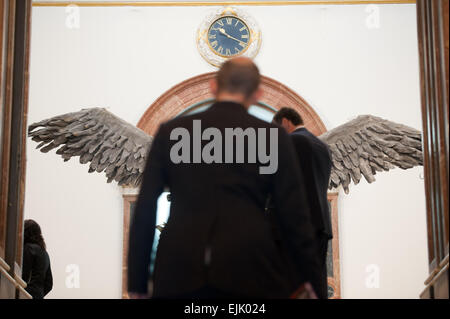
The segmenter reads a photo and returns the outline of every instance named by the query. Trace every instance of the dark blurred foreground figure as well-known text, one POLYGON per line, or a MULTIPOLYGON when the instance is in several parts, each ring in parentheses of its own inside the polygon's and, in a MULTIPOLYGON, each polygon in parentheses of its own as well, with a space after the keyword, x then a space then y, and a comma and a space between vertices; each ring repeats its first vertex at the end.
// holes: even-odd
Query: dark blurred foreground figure
POLYGON ((328 242, 332 237, 332 229, 327 197, 327 192, 330 176, 332 163, 331 154, 327 145, 307 130, 304 126, 303 119, 294 109, 285 107, 279 110, 275 115, 273 121, 278 124, 284 127, 291 136, 305 180, 307 196, 311 211, 311 218, 318 243, 319 250, 318 254, 320 263, 321 271, 320 281, 316 286, 321 287, 317 289, 318 298, 326 299, 328 294, 327 273, 326 262, 328 246, 328 242))
POLYGON ((40 226, 33 220, 29 219, 24 221, 24 238, 23 261, 23 267, 22 278, 27 284, 26 291, 35 299, 42 299, 52 290, 53 282, 49 256, 46 250, 46 246, 41 231, 40 226))
POLYGON ((247 113, 248 107, 257 101, 261 94, 259 87, 260 77, 258 69, 250 59, 236 58, 224 63, 210 87, 217 100, 209 109, 203 112, 174 119, 161 125, 151 147, 140 192, 130 230, 128 264, 128 289, 131 298, 142 298, 147 296, 151 250, 154 237, 157 206, 157 199, 166 186, 171 191, 171 209, 168 221, 160 237, 153 276, 153 298, 288 298, 299 288, 314 296, 310 283, 315 280, 318 265, 315 256, 316 249, 303 180, 289 136, 279 126, 259 120, 247 113), (219 148, 207 151, 209 142, 225 136, 227 131, 236 128, 254 130, 258 136, 258 142, 249 143, 246 136, 245 151, 245 160, 239 161, 235 149, 230 162, 226 155, 231 143, 224 138, 219 148), (268 165, 257 156, 256 162, 249 160, 252 151, 257 152, 265 146, 264 154, 272 152, 278 168, 272 172, 261 174, 260 167, 268 165), (269 193, 277 207, 276 222, 282 236, 281 248, 275 238, 270 218, 264 210, 269 193), (190 153, 182 160, 178 157, 180 149, 176 148, 183 135, 193 137, 189 144, 190 153), (205 154, 214 155, 214 161, 205 160, 205 154), (204 131, 202 135, 196 131, 200 122, 204 131), (273 144, 268 142, 270 133, 274 137, 273 144), (197 152, 201 147, 197 143, 201 143, 202 157, 197 152), (302 274, 301 280, 296 276, 297 272, 302 274), (258 127, 265 135, 259 134, 258 127), (295 270, 288 266, 294 264, 295 270))

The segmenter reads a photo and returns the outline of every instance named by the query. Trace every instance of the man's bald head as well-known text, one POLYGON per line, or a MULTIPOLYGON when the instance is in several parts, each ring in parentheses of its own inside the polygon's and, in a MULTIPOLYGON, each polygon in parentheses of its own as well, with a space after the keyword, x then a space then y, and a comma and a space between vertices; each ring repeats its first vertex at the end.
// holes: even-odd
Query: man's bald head
POLYGON ((217 74, 217 92, 220 93, 225 92, 233 94, 242 94, 247 99, 251 97, 258 89, 260 82, 260 74, 258 69, 251 59, 243 57, 239 57, 237 58, 231 59, 223 63, 217 74))

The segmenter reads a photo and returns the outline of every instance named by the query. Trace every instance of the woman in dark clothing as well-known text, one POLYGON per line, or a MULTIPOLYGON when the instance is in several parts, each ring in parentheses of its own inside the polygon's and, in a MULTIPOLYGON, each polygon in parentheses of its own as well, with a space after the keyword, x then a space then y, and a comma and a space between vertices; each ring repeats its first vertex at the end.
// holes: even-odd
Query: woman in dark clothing
POLYGON ((26 291, 35 299, 43 299, 52 288, 53 282, 49 256, 46 250, 46 246, 41 231, 40 226, 33 220, 25 220, 24 225, 24 238, 23 265, 22 278, 27 284, 26 291))

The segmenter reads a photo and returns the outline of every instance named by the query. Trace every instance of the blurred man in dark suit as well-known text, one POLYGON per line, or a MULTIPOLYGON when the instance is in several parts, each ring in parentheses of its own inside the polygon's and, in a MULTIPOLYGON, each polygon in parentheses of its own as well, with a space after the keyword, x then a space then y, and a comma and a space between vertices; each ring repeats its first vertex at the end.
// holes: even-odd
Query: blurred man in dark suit
POLYGON ((291 137, 297 154, 301 169, 304 175, 307 195, 311 210, 311 218, 315 231, 315 235, 317 239, 319 248, 318 254, 320 263, 321 271, 320 281, 317 286, 321 288, 316 289, 319 298, 327 298, 327 274, 326 261, 328 245, 328 241, 332 238, 332 229, 327 197, 327 192, 331 170, 331 153, 327 145, 307 130, 304 126, 303 119, 293 108, 283 107, 275 115, 273 121, 285 128, 291 137))
POLYGON ((299 287, 304 287, 314 296, 310 283, 317 278, 316 248, 303 176, 298 166, 293 145, 285 131, 278 126, 258 119, 247 113, 248 107, 257 101, 261 95, 259 70, 250 59, 240 57, 230 60, 222 65, 211 85, 211 89, 217 100, 207 111, 176 118, 160 126, 150 150, 136 207, 130 230, 128 265, 128 290, 132 298, 146 297, 151 251, 155 229, 157 199, 166 186, 171 192, 170 217, 160 237, 153 276, 153 298, 288 298, 299 287), (288 254, 282 254, 275 240, 271 220, 264 209, 269 193, 278 209, 275 218, 282 235, 282 242, 288 254), (290 277, 286 267, 286 259, 292 260, 297 272, 302 273, 302 282, 296 276, 290 277))

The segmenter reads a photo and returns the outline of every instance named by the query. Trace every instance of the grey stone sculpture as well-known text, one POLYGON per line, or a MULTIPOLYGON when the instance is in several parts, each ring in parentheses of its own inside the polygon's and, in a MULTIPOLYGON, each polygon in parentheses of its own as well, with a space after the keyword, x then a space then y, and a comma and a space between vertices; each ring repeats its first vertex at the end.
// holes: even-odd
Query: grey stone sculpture
MULTIPOLYGON (((148 151, 152 141, 152 137, 143 131, 119 118, 102 108, 89 108, 77 112, 61 115, 30 125, 28 129, 29 135, 33 140, 41 143, 36 147, 43 152, 47 152, 55 148, 59 147, 56 153, 62 156, 65 161, 78 155, 81 165, 90 162, 89 172, 100 172, 105 171, 108 183, 114 180, 120 185, 138 187, 141 181, 148 151)), ((329 187, 330 189, 337 188, 341 185, 347 194, 349 190, 349 185, 352 180, 356 186, 363 175, 370 184, 374 181, 376 172, 387 171, 395 167, 406 169, 423 164, 421 134, 418 130, 370 115, 361 115, 355 119, 333 129, 319 136, 321 140, 328 144, 332 153, 333 163, 329 187)))

